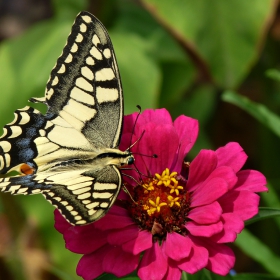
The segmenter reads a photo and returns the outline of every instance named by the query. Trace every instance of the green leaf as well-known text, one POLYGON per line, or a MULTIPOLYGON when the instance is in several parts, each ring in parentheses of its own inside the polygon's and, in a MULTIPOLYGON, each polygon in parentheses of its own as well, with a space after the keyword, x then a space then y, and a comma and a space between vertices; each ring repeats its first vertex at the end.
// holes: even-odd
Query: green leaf
POLYGON ((260 207, 259 212, 259 213, 252 218, 250 220, 246 221, 246 225, 262 220, 267 218, 280 216, 280 209, 276 208, 264 207, 260 207))
POLYGON ((63 17, 72 18, 70 17, 75 18, 76 15, 81 11, 86 10, 86 9, 88 5, 88 0, 78 0, 80 1, 74 0, 52 0, 54 10, 55 10, 57 16, 61 18, 63 17))
POLYGON ((277 189, 269 182, 268 181, 267 187, 269 191, 270 192, 260 193, 262 200, 264 200, 266 205, 272 208, 274 207, 278 207, 280 210, 280 201, 277 193, 277 189))
POLYGON ((245 253, 253 259, 258 262, 270 272, 280 277, 280 258, 273 253, 270 249, 246 229, 245 228, 239 236, 238 234, 238 237, 235 242, 236 245, 245 253))
POLYGON ((71 20, 66 20, 64 21, 51 21, 44 24, 37 25, 35 28, 30 30, 28 36, 23 39, 30 41, 30 47, 21 63, 21 80, 23 84, 23 89, 26 95, 31 94, 37 96, 39 91, 40 96, 43 96, 44 92, 44 87, 51 71, 55 64, 57 59, 61 53, 62 49, 66 42, 67 37, 72 24, 71 20), (38 36, 38 31, 41 31, 41 35, 43 32, 45 36, 38 36), (35 29, 37 29, 35 33, 35 29))
POLYGON ((0 106, 1 113, 0 126, 4 125, 12 120, 12 112, 27 105, 27 100, 31 97, 35 96, 39 97, 44 96, 44 89, 51 70, 55 64, 57 59, 61 52, 72 24, 72 19, 70 20, 51 20, 40 23, 31 28, 23 35, 17 38, 3 42, 0 46, 0 62, 1 68, 6 70, 0 72, 0 83, 2 95, 0 106))
POLYGON ((236 280, 273 280, 273 279, 277 280, 280 278, 277 276, 275 276, 263 274, 254 274, 245 273, 241 274, 238 274, 232 277, 234 278, 231 279, 236 280))
POLYGON ((136 111, 136 105, 140 105, 143 109, 156 107, 157 98, 161 76, 158 68, 156 64, 148 55, 144 40, 140 37, 129 33, 119 32, 109 32, 115 49, 117 60, 120 70, 124 93, 125 107, 125 113, 130 113, 136 111))
POLYGON ((229 274, 225 276, 221 276, 214 273, 206 269, 202 269, 194 274, 187 274, 187 273, 183 271, 182 274, 181 280, 231 280, 233 279, 231 275, 229 274))
POLYGON ((161 88, 161 92, 160 107, 167 108, 170 112, 172 109, 177 112, 177 115, 184 112, 178 108, 177 104, 182 105, 182 101, 187 101, 184 97, 186 90, 192 83, 195 75, 192 65, 185 60, 180 61, 175 61, 169 62, 162 64, 163 76, 161 88))
POLYGON ((50 270, 50 271, 60 279, 63 280, 76 280, 76 277, 73 276, 68 274, 61 270, 55 267, 51 267, 50 270))
POLYGON ((266 76, 277 81, 280 81, 280 71, 276 69, 270 69, 268 70, 267 70, 265 74, 266 74, 266 76))
MULTIPOLYGON (((264 201, 265 205, 269 206, 271 208, 275 208, 280 209, 280 202, 279 197, 276 191, 276 189, 272 184, 268 183, 267 186, 269 190, 269 192, 267 193, 261 193, 261 200, 264 201)), ((274 223, 275 221, 277 228, 278 226, 278 231, 280 231, 280 219, 274 219, 274 223)))
POLYGON ((216 108, 216 102, 217 96, 215 88, 210 86, 200 86, 193 90, 191 94, 186 99, 176 100, 177 104, 173 110, 177 111, 177 115, 183 113, 191 117, 199 120, 200 127, 208 125, 210 119, 214 112, 216 108))
MULTIPOLYGON (((128 38, 137 34, 138 40, 141 39, 141 45, 145 53, 145 55, 153 66, 157 68, 157 71, 161 71, 159 80, 154 90, 154 94, 155 102, 151 105, 154 107, 164 107, 169 109, 176 106, 176 102, 180 101, 184 98, 184 94, 195 78, 195 69, 188 58, 178 44, 166 31, 163 27, 159 25, 151 15, 134 3, 130 1, 125 1, 126 5, 122 5, 120 15, 117 19, 113 28, 114 33, 120 33, 128 34, 128 38)), ((122 49, 127 47, 130 50, 124 54, 130 58, 126 60, 129 67, 129 62, 134 67, 139 66, 134 62, 144 64, 138 61, 137 53, 133 50, 134 46, 131 42, 123 38, 122 45, 122 49)), ((153 75, 146 82, 147 86, 153 84, 153 75)), ((139 71, 135 75, 144 74, 149 70, 148 66, 143 71, 139 71)), ((144 87, 142 93, 146 94, 147 98, 152 98, 145 91, 144 87)), ((120 65, 121 73, 123 80, 125 80, 122 69, 122 65, 120 65)), ((119 55, 117 51, 117 58, 119 61, 119 55)), ((139 48, 137 45, 134 47, 139 48)))
POLYGON ((236 93, 232 91, 225 91, 222 95, 222 100, 228 102, 237 106, 244 110, 256 119, 261 123, 267 127, 279 137, 280 137, 280 119, 277 115, 270 111, 263 105, 252 101, 247 98, 236 93))
POLYGON ((0 106, 1 114, 1 118, 4 118, 4 124, 6 120, 5 115, 5 114, 9 112, 8 106, 6 105, 13 103, 13 97, 10 93, 15 92, 17 87, 16 78, 16 70, 12 63, 13 59, 13 53, 11 49, 10 49, 8 45, 2 45, 0 48, 0 86, 2 94, 1 95, 1 101, 0 106))
POLYGON ((260 42, 265 37, 264 35, 267 31, 266 27, 270 24, 270 20, 274 15, 276 0, 255 0, 254 2, 241 0, 230 0, 226 1, 216 0, 209 1, 207 0, 189 1, 175 0, 171 1, 167 0, 143 0, 142 2, 154 17, 158 19, 160 23, 167 27, 172 34, 181 40, 181 42, 197 55, 210 69, 210 72, 214 79, 220 86, 228 88, 236 87, 246 76, 258 54, 260 42))

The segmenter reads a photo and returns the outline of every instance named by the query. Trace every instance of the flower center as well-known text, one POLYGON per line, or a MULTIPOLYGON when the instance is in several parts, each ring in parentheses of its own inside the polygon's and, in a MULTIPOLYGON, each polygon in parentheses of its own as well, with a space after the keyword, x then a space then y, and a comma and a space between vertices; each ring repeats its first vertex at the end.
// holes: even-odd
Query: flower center
POLYGON ((134 201, 129 200, 128 206, 128 210, 131 216, 141 229, 149 230, 153 234, 154 238, 165 239, 167 232, 177 232, 183 235, 187 235, 187 231, 184 225, 188 219, 187 216, 189 211, 190 199, 190 195, 185 189, 186 180, 178 177, 177 172, 170 173, 170 171, 167 167, 160 175, 156 173, 154 177, 144 180, 143 184, 137 186, 132 190, 131 195, 134 201))

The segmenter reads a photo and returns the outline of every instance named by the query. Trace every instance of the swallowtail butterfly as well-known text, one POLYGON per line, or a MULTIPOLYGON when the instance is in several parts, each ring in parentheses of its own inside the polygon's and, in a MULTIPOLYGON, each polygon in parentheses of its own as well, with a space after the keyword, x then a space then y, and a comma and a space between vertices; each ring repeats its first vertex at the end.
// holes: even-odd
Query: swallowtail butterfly
POLYGON ((81 12, 77 17, 62 53, 50 75, 44 98, 31 98, 30 102, 39 102, 47 105, 48 109, 45 115, 33 108, 27 107, 15 111, 15 119, 4 127, 4 133, 0 139, 0 170, 2 174, 14 170, 20 173, 19 176, 0 178, 0 187, 2 191, 14 194, 43 194, 47 200, 55 206, 71 224, 82 225, 93 222, 105 215, 114 202, 120 190, 122 182, 119 166, 134 163, 134 158, 130 151, 122 151, 118 149, 122 129, 123 117, 123 98, 121 82, 117 64, 112 44, 106 29, 94 16, 87 12, 81 12))

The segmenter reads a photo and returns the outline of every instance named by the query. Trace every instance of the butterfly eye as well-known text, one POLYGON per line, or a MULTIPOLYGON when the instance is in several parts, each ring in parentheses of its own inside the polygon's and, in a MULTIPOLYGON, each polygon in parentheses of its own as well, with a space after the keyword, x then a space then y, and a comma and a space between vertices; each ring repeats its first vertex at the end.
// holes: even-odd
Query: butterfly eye
POLYGON ((130 165, 134 163, 134 157, 129 157, 127 161, 127 164, 130 165))

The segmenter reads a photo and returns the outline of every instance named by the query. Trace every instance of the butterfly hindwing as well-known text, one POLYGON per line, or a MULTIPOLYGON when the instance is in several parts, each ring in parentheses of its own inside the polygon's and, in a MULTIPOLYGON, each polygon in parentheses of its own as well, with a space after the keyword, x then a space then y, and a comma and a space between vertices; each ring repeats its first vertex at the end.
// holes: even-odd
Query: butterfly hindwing
POLYGON ((49 192, 45 192, 44 195, 53 205, 57 207, 66 219, 71 223, 80 225, 92 222, 104 216, 107 211, 114 202, 119 192, 121 185, 121 179, 119 170, 113 166, 107 166, 100 171, 88 170, 76 179, 77 183, 72 179, 67 186, 63 185, 56 185, 51 188, 49 192))
POLYGON ((78 170, 70 172, 57 172, 51 173, 45 172, 35 175, 30 175, 0 179, 0 186, 4 192, 10 192, 15 195, 20 194, 35 194, 42 193, 46 199, 59 209, 62 214, 70 223, 80 225, 92 222, 100 218, 105 214, 107 209, 112 205, 116 198, 120 189, 121 179, 119 170, 113 166, 107 166, 100 170, 78 170))

